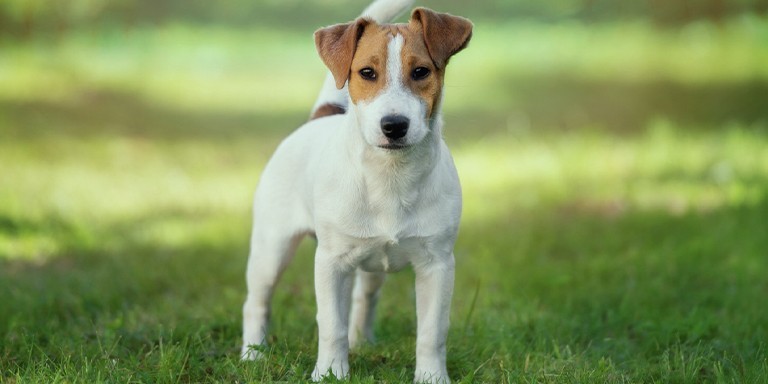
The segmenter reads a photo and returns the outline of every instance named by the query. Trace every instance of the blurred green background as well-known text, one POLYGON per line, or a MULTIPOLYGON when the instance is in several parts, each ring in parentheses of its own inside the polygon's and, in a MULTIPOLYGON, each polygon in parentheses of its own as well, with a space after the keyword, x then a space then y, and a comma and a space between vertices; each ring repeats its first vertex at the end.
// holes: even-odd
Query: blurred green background
MULTIPOLYGON (((452 60, 446 77, 445 136, 457 163, 465 194, 465 211, 456 251, 458 268, 449 347, 449 372, 459 382, 759 382, 768 376, 768 315, 764 303, 768 286, 768 1, 746 0, 610 1, 606 0, 430 1, 416 4, 472 18, 476 27, 471 45, 452 60)), ((312 368, 316 337, 311 271, 313 244, 306 241, 276 294, 272 342, 266 362, 243 365, 237 359, 251 198, 261 169, 280 140, 305 121, 326 71, 314 50, 311 32, 321 26, 353 19, 367 2, 339 0, 180 1, 70 0, 3 0, 0 4, 0 370, 0 382, 93 382, 302 381, 312 368)), ((411 273, 392 275, 384 289, 377 328, 380 343, 352 354, 353 382, 411 381, 415 327, 411 273)))

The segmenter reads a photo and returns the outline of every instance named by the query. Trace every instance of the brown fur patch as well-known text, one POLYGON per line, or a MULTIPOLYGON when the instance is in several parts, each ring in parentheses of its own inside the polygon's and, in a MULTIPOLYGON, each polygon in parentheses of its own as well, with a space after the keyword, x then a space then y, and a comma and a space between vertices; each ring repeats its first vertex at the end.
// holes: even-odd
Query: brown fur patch
POLYGON ((351 99, 355 103, 372 99, 386 86, 387 80, 387 46, 392 35, 391 31, 388 25, 383 26, 372 22, 365 29, 360 39, 350 68, 349 85, 349 91, 351 99), (376 74, 376 78, 372 80, 366 79, 362 77, 359 72, 365 68, 372 68, 376 74))
POLYGON ((401 56, 403 71, 403 80, 406 85, 427 104, 428 117, 432 118, 441 97, 446 66, 450 57, 457 53, 466 47, 471 37, 473 25, 469 20, 448 14, 435 12, 426 8, 416 8, 412 14, 406 30, 402 33, 405 39, 404 46, 401 56), (411 75, 417 67, 423 67, 430 70, 430 75, 420 80, 414 80, 411 75))
POLYGON ((310 117, 310 121, 316 119, 329 116, 346 113, 346 110, 342 107, 338 105, 329 103, 321 105, 310 117))
POLYGON ((427 105, 427 117, 432 118, 435 111, 435 107, 440 99, 444 76, 444 71, 435 65, 430 55, 423 38, 422 26, 418 23, 411 22, 403 33, 404 41, 404 45, 401 54, 401 59, 403 71, 402 77, 404 85, 410 89, 413 94, 421 98, 427 105), (427 68, 431 74, 422 80, 414 80, 411 75, 414 70, 419 67, 427 68))

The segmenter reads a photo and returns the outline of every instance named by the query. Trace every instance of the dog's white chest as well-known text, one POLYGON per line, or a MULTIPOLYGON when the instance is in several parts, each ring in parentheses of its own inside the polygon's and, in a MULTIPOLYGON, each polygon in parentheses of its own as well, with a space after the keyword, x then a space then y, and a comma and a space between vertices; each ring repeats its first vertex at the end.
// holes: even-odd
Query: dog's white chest
POLYGON ((452 220, 444 216, 456 214, 447 208, 441 209, 442 204, 436 204, 423 200, 407 208, 400 203, 401 197, 391 196, 387 199, 378 200, 375 206, 369 205, 370 199, 356 196, 345 200, 349 202, 346 207, 346 211, 354 213, 341 220, 337 219, 323 231, 329 243, 334 245, 335 251, 347 265, 369 272, 396 272, 410 265, 420 264, 431 255, 429 244, 436 242, 434 237, 451 231, 447 228, 452 220))

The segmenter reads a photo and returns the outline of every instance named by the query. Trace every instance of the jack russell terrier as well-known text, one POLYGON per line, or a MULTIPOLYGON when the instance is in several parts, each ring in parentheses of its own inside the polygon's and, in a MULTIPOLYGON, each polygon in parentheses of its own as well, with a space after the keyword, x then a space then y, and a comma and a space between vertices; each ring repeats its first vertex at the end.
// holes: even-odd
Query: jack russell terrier
POLYGON ((310 121, 284 139, 266 166, 254 196, 253 225, 247 271, 247 297, 243 310, 243 359, 258 359, 265 344, 273 289, 304 235, 315 235, 317 244, 314 268, 319 334, 318 359, 311 378, 317 382, 329 374, 342 379, 349 375, 348 349, 373 338, 372 326, 376 302, 386 273, 397 271, 409 265, 414 269, 417 311, 416 382, 450 383, 446 367, 446 340, 454 281, 454 249, 461 213, 461 189, 453 160, 442 138, 441 106, 445 71, 449 58, 467 46, 474 26, 467 19, 416 7, 407 24, 386 24, 412 5, 413 0, 379 0, 372 3, 357 20, 320 29, 314 35, 318 53, 330 71, 312 112, 310 121))

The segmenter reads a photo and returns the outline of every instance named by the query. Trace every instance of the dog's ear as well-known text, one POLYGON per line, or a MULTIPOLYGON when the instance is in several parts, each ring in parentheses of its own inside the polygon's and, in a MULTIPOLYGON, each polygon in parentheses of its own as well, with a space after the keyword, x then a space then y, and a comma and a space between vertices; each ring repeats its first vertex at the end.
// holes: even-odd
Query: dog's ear
POLYGON ((316 48, 322 60, 329 69, 334 77, 338 89, 342 89, 348 78, 351 65, 358 41, 362 35, 365 28, 371 21, 364 18, 360 18, 352 22, 334 25, 317 30, 314 34, 316 48))
POLYGON ((439 13, 423 7, 418 7, 412 12, 411 19, 411 23, 416 23, 420 24, 423 31, 424 39, 429 53, 436 66, 440 69, 444 68, 451 56, 459 52, 467 46, 472 35, 473 24, 467 19, 445 13, 439 13))

